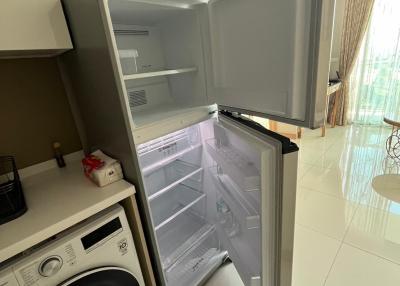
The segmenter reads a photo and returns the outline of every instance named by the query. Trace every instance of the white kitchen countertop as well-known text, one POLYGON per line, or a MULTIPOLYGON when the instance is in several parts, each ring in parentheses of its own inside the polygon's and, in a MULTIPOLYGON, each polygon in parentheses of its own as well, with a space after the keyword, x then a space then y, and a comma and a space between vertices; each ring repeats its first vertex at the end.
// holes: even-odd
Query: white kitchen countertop
POLYGON ((22 179, 23 190, 28 208, 28 211, 20 217, 10 222, 0 225, 0 263, 9 258, 62 231, 112 205, 134 194, 135 192, 134 186, 127 182, 122 180, 101 188, 97 186, 85 177, 80 161, 69 162, 66 168, 55 168, 26 177, 22 179))

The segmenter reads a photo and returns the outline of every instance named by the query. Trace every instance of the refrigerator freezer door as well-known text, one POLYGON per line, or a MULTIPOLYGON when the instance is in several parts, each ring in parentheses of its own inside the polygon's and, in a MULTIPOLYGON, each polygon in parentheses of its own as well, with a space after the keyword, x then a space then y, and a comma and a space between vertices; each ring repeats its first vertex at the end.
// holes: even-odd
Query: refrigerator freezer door
POLYGON ((209 98, 220 106, 220 109, 239 111, 246 114, 251 114, 306 127, 318 127, 324 119, 326 92, 329 68, 334 6, 335 0, 301 0, 297 1, 289 0, 270 1, 260 0, 211 0, 208 4, 208 11, 204 13, 206 18, 205 39, 210 39, 206 52, 209 98), (326 89, 317 91, 317 78, 326 89), (320 54, 324 58, 318 59, 320 54))
MULTIPOLYGON (((243 281, 246 286, 265 286, 280 285, 280 276, 291 277, 291 267, 281 269, 282 211, 283 152, 297 151, 297 147, 286 138, 274 134, 275 138, 254 128, 251 122, 241 118, 236 118, 220 114, 219 121, 214 124, 214 138, 205 141, 207 152, 214 162, 208 171, 213 180, 216 192, 215 201, 215 223, 218 235, 222 245, 227 251, 243 281), (281 274, 286 269, 288 273, 281 274)), ((294 220, 289 221, 293 224, 285 226, 294 229, 294 220)), ((291 266, 291 255, 288 263, 291 266)), ((295 194, 295 187, 291 195, 295 194)), ((287 243, 285 247, 290 248, 287 243)), ((261 126, 254 125, 261 129, 261 126)))

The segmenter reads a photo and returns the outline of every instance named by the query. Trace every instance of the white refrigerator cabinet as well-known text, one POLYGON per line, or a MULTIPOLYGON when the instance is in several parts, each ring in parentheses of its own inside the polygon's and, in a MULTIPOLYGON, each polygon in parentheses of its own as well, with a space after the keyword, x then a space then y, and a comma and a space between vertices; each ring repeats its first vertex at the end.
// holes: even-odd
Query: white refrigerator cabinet
POLYGON ((319 95, 318 91, 321 80, 326 85, 329 68, 329 55, 325 60, 322 56, 330 53, 334 1, 304 0, 214 0, 208 1, 108 0, 64 0, 64 6, 74 43, 75 49, 62 56, 61 63, 77 119, 82 123, 80 128, 86 152, 99 148, 121 161, 126 178, 138 187, 138 197, 157 282, 161 285, 201 285, 229 256, 246 286, 290 285, 293 243, 297 163, 297 146, 288 139, 265 129, 241 115, 257 115, 312 128, 322 123, 325 107, 325 94, 319 95))

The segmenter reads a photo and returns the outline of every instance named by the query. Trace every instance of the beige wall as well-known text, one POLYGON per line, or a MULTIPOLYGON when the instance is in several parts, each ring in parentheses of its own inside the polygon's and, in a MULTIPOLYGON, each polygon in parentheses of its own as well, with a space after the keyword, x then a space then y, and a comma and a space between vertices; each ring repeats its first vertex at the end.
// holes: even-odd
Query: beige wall
POLYGON ((57 141, 61 142, 64 155, 81 149, 81 143, 74 122, 55 58, 38 58, 34 59, 0 59, 0 154, 12 155, 16 157, 18 169, 48 160, 53 157, 52 142, 57 141))

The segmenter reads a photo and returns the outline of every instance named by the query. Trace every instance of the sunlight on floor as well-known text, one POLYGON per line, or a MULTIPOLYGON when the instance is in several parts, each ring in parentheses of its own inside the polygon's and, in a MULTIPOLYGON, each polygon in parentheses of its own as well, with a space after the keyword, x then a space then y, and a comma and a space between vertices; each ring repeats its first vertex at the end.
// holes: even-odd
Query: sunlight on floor
POLYGON ((328 129, 326 138, 321 138, 318 131, 308 131, 298 143, 300 147, 299 173, 297 197, 296 222, 293 286, 344 286, 361 285, 366 286, 400 285, 400 205, 376 193, 371 186, 372 179, 378 175, 398 172, 386 158, 385 143, 391 129, 372 127, 349 126, 328 129))

